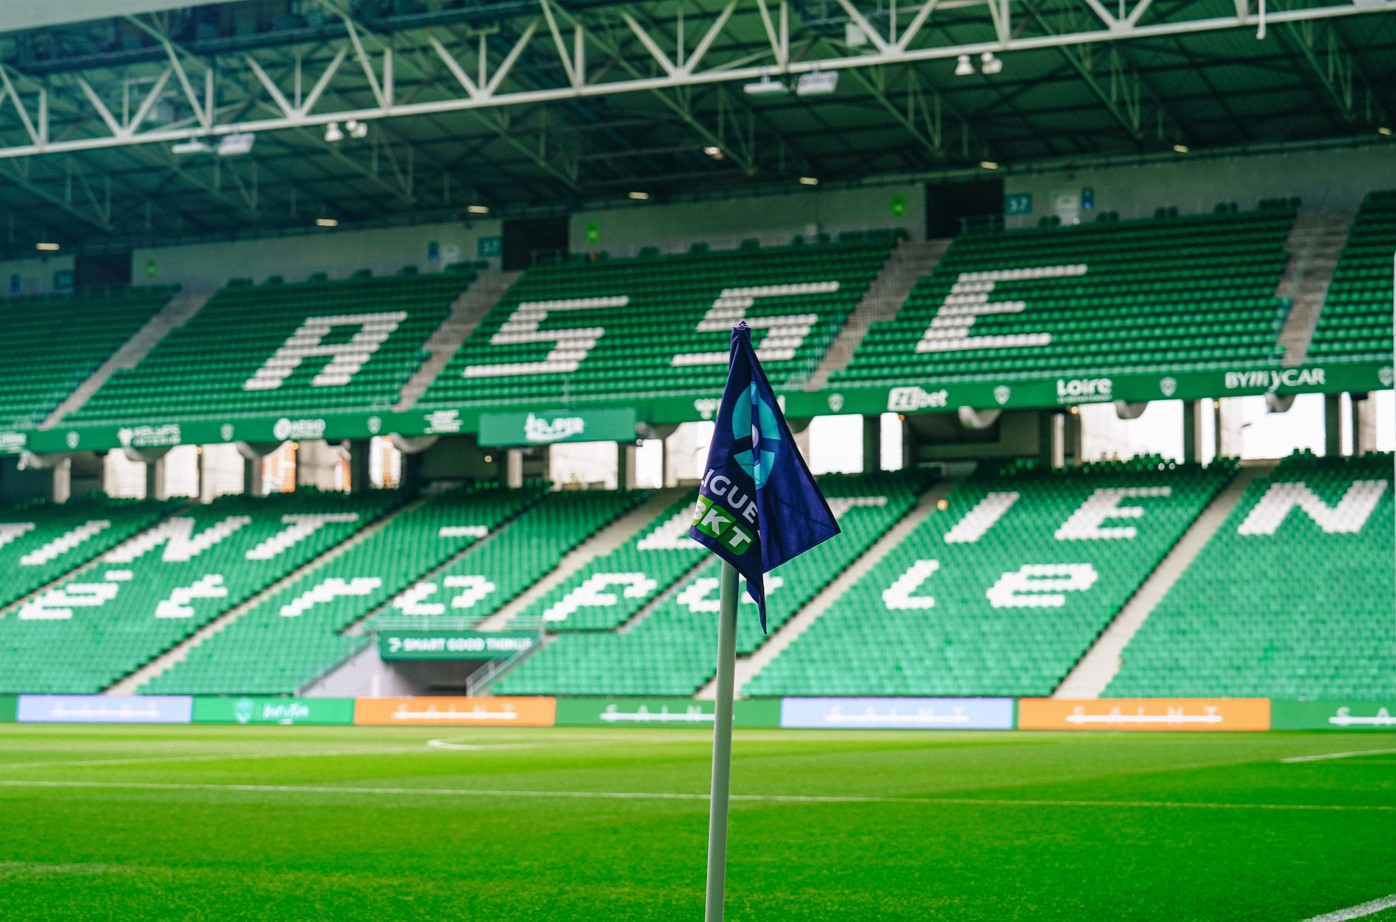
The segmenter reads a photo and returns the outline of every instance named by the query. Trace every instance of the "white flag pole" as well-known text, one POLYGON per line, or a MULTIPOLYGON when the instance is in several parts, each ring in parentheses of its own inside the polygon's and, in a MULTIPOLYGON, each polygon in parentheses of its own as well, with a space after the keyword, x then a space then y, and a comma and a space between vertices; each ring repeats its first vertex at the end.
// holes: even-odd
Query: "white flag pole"
POLYGON ((738 573, 732 565, 724 561, 721 568, 716 692, 705 915, 705 922, 722 922, 724 909, 725 873, 730 781, 737 611, 738 607, 738 573))

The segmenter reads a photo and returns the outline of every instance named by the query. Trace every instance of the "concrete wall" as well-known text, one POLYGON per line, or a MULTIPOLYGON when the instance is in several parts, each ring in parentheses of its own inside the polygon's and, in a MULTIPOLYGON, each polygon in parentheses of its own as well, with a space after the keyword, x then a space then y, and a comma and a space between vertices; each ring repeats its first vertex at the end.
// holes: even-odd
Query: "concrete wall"
POLYGON ((1210 212, 1218 202, 1236 202, 1242 211, 1254 209, 1260 199, 1299 196, 1305 209, 1355 208, 1369 190, 1396 187, 1396 164, 1389 146, 1216 158, 1188 154, 1147 163, 1105 167, 1017 173, 1005 176, 1005 195, 1028 193, 1034 198, 1032 214, 1007 219, 1008 226, 1034 226, 1041 216, 1053 214, 1053 201, 1058 193, 1079 197, 1087 186, 1094 192, 1094 212, 1081 212, 1081 221, 1091 221, 1099 211, 1117 211, 1122 218, 1150 217, 1158 206, 1177 207, 1180 213, 1210 212))
POLYGON ((487 220, 359 230, 344 228, 307 229, 305 234, 183 246, 136 249, 133 253, 133 279, 138 283, 177 283, 196 288, 216 288, 234 277, 249 277, 259 283, 274 274, 292 282, 306 280, 313 272, 324 271, 332 278, 344 278, 361 268, 371 269, 375 275, 392 275, 410 264, 422 272, 436 271, 451 262, 475 262, 479 238, 500 235, 501 221, 487 220), (437 243, 438 257, 435 263, 428 258, 430 242, 437 243), (153 262, 153 275, 148 265, 153 262))
POLYGON ((824 190, 818 187, 800 187, 788 194, 707 202, 671 204, 639 201, 615 208, 577 212, 570 219, 569 235, 573 252, 607 251, 612 256, 634 255, 641 247, 656 246, 667 252, 682 252, 693 242, 705 242, 717 249, 733 248, 744 239, 757 238, 764 244, 786 244, 796 235, 810 236, 822 232, 836 236, 840 231, 895 227, 904 228, 914 236, 921 236, 924 228, 924 191, 918 183, 863 188, 824 190), (892 213, 893 196, 903 196, 906 210, 900 218, 892 213), (596 224, 600 239, 594 244, 587 243, 587 225, 596 224))
POLYGON ((0 297, 16 294, 46 293, 54 290, 53 284, 55 271, 74 270, 74 256, 62 253, 11 260, 0 260, 0 297))

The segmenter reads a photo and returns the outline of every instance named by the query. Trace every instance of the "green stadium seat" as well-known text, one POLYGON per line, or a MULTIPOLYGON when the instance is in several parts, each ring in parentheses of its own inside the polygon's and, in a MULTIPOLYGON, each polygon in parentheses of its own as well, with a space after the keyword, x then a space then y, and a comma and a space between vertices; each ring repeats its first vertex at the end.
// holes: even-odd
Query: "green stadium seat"
POLYGON ((912 378, 1011 381, 1052 376, 1273 365, 1275 340, 1290 305, 1273 295, 1287 261, 1285 243, 1296 213, 1288 205, 1243 214, 1221 213, 962 235, 954 241, 931 274, 920 279, 894 319, 872 325, 847 367, 831 375, 831 384, 897 383, 912 378))
POLYGON ((291 284, 270 280, 260 287, 238 279, 216 292, 190 321, 169 333, 135 368, 118 371, 69 419, 78 422, 156 422, 180 419, 384 410, 396 403, 402 387, 425 359, 421 347, 446 317, 453 302, 473 279, 473 273, 449 273, 381 278, 356 273, 352 279, 291 284))
POLYGON ((1396 622, 1393 618, 1393 523, 1392 454, 1324 459, 1302 454, 1287 459, 1267 478, 1253 482, 1229 517, 1152 613, 1123 652, 1123 667, 1107 689, 1106 697, 1159 696, 1262 697, 1284 699, 1389 700, 1396 695, 1396 622))
POLYGON ((1122 463, 1100 463, 1069 471, 1043 470, 1032 464, 1013 464, 972 478, 950 493, 948 509, 931 514, 741 690, 747 696, 809 696, 813 695, 1048 696, 1232 473, 1232 466, 1171 465, 1153 457, 1122 463))

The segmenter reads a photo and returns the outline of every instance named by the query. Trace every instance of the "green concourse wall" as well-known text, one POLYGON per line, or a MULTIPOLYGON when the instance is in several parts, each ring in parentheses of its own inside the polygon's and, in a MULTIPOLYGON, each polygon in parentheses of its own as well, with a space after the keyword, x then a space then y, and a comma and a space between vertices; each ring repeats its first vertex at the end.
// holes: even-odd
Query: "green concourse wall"
POLYGON ((1273 701, 1271 708, 1271 730, 1396 731, 1396 700, 1381 702, 1355 702, 1351 701, 1303 702, 1273 701))
MULTIPOLYGON (((514 434, 514 425, 523 433, 529 414, 541 419, 550 433, 544 441, 581 439, 581 435, 551 437, 571 430, 558 420, 589 419, 597 438, 627 441, 635 436, 629 421, 658 425, 713 419, 719 401, 717 392, 682 396, 581 398, 531 401, 511 405, 500 403, 446 409, 325 414, 311 417, 241 417, 225 419, 173 420, 137 425, 91 425, 0 431, 0 454, 88 451, 127 447, 141 450, 187 444, 278 443, 290 440, 357 439, 390 434, 406 436, 482 434, 481 416, 494 414, 503 427, 492 433, 509 444, 539 444, 514 434)), ((978 409, 1046 409, 1096 402, 1206 399, 1269 394, 1369 392, 1393 387, 1393 369, 1390 363, 1335 363, 1284 368, 1272 366, 1211 371, 1165 370, 1147 374, 1055 376, 997 381, 940 381, 933 378, 914 379, 895 386, 851 386, 812 392, 781 392, 787 417, 804 418, 834 414, 949 412, 963 406, 978 409)))
POLYGON ((244 696, 238 698, 226 697, 198 697, 194 698, 191 723, 216 724, 353 725, 355 699, 343 698, 293 698, 244 696))
POLYGON ((16 721, 17 705, 17 696, 0 696, 0 723, 7 723, 16 721))

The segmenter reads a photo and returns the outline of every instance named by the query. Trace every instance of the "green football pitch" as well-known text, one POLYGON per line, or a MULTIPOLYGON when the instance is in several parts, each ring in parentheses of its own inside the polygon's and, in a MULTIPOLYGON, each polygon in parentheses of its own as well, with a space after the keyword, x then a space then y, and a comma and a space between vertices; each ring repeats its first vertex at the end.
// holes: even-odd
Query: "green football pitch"
MULTIPOLYGON (((118 728, 0 725, 0 918, 7 920, 699 920, 702 916, 711 737, 702 731, 615 728, 493 731, 278 727, 118 728)), ((1396 887, 1396 739, 1356 734, 1099 734, 750 731, 736 734, 728 874, 728 920, 1303 920, 1366 905, 1362 918, 1392 920, 1396 887)))

